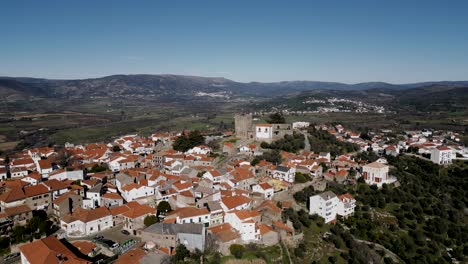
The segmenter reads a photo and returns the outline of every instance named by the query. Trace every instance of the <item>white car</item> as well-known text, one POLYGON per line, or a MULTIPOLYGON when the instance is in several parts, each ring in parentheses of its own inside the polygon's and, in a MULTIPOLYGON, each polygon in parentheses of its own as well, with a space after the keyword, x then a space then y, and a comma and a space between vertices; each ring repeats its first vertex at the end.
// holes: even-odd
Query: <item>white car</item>
POLYGON ((114 250, 118 248, 120 246, 119 243, 114 243, 110 248, 110 250, 114 250))

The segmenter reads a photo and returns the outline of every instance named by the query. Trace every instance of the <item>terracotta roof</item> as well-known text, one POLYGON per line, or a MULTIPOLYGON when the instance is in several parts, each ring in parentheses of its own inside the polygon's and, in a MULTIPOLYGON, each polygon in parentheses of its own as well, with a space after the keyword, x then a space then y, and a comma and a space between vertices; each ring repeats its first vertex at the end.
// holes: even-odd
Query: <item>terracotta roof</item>
POLYGON ((135 218, 150 214, 156 214, 156 209, 151 207, 147 205, 139 205, 123 213, 123 217, 124 216, 128 218, 135 218))
POLYGON ((443 146, 439 147, 436 149, 444 151, 445 150, 452 150, 448 147, 446 146, 443 146))
POLYGON ((265 182, 264 183, 260 183, 259 186, 263 189, 265 190, 273 188, 269 183, 265 182))
POLYGON ((263 235, 270 232, 275 232, 273 228, 270 226, 263 224, 259 224, 258 227, 260 231, 260 234, 263 235))
POLYGON ((240 220, 244 220, 249 219, 251 218, 260 216, 260 213, 258 211, 254 210, 235 210, 229 213, 231 213, 237 214, 236 215, 240 220))
POLYGON ((346 198, 351 200, 355 199, 354 198, 351 194, 347 193, 340 195, 337 197, 342 201, 346 198))
POLYGON ((180 182, 176 182, 178 183, 173 184, 173 188, 174 186, 177 190, 181 190, 189 188, 193 186, 192 183, 188 182, 182 183, 180 182))
POLYGON ((109 209, 111 214, 114 216, 122 214, 126 212, 131 209, 125 204, 120 206, 114 207, 109 209))
POLYGON ((67 185, 64 183, 56 179, 50 179, 52 180, 48 180, 41 183, 45 185, 49 188, 50 191, 60 190, 63 189, 67 189, 67 185))
POLYGON ((139 248, 135 248, 125 253, 118 258, 114 263, 117 264, 139 264, 141 259, 146 255, 145 251, 139 248))
POLYGON ((242 196, 227 196, 222 198, 221 200, 224 205, 229 209, 232 209, 238 206, 251 202, 251 199, 241 195, 242 196))
POLYGON ((52 168, 52 164, 50 160, 46 159, 41 160, 43 159, 39 160, 38 163, 38 164, 41 169, 47 169, 52 168))
POLYGON ((80 196, 73 192, 67 192, 63 194, 54 200, 53 203, 54 204, 58 205, 59 204, 70 197, 71 195, 78 196, 80 196))
POLYGON ((277 221, 273 221, 273 226, 277 227, 288 232, 293 232, 295 231, 284 223, 277 221))
POLYGON ((105 207, 101 207, 91 210, 84 209, 80 208, 77 208, 72 214, 68 214, 63 217, 63 221, 70 223, 76 221, 81 221, 86 223, 92 221, 111 215, 110 211, 105 207))
POLYGON ((268 124, 262 123, 264 124, 256 124, 257 127, 272 127, 272 124, 268 124))
POLYGON ((336 174, 336 176, 342 177, 346 177, 348 175, 348 171, 346 170, 339 170, 336 174))
POLYGON ((130 191, 134 189, 139 189, 145 186, 143 186, 143 185, 135 183, 132 183, 128 184, 122 187, 122 190, 125 191, 130 191))
POLYGON ((25 177, 25 178, 29 177, 38 181, 41 180, 42 177, 40 173, 36 172, 33 172, 31 173, 26 176, 25 177))
POLYGON ((21 188, 13 188, 7 190, 3 193, 0 196, 0 201, 2 201, 6 203, 12 202, 24 199, 26 198, 26 196, 21 188))
POLYGON ((29 186, 24 188, 24 192, 27 197, 31 197, 43 194, 50 192, 49 191, 47 187, 41 184, 39 184, 37 185, 29 186))
POLYGON ((25 181, 19 180, 19 179, 17 180, 11 180, 3 181, 2 184, 3 184, 7 187, 12 188, 21 188, 25 186, 30 185, 30 183, 25 181))
POLYGON ((93 252, 96 247, 96 244, 88 241, 75 241, 71 243, 75 246, 82 254, 87 255, 93 252))
POLYGON ((240 238, 240 236, 238 232, 232 228, 232 227, 229 223, 225 223, 223 224, 209 228, 209 231, 216 235, 218 239, 224 242, 226 242, 234 240, 240 238))
POLYGON ((21 205, 19 206, 6 208, 4 209, 4 213, 9 216, 12 216, 32 211, 27 205, 21 205))
POLYGON ((197 216, 210 214, 208 210, 205 208, 201 208, 185 207, 181 207, 183 208, 179 208, 166 215, 169 216, 179 216, 180 218, 184 218, 193 217, 197 216))
POLYGON ((178 194, 186 197, 194 197, 194 196, 190 190, 186 190, 186 191, 181 192, 178 194))
POLYGON ((20 250, 30 264, 43 264, 45 263, 50 264, 59 263, 66 264, 91 263, 87 261, 79 258, 61 242, 56 238, 52 236, 43 239, 37 240, 31 243, 26 244, 19 247, 20 250))
POLYGON ((281 214, 281 209, 277 206, 275 202, 271 200, 266 200, 256 208, 259 210, 264 208, 268 208, 272 210, 278 214, 281 214))
POLYGON ((101 198, 112 199, 116 200, 119 199, 124 199, 117 193, 116 193, 108 192, 110 193, 106 193, 101 196, 101 198))

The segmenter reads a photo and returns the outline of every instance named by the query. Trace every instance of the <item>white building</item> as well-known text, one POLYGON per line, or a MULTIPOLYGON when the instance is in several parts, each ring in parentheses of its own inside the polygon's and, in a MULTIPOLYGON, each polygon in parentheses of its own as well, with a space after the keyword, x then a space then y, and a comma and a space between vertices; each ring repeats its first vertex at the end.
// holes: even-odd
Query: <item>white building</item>
POLYGON ((201 145, 202 146, 197 146, 190 149, 185 153, 188 154, 201 154, 206 155, 210 153, 211 151, 211 149, 209 147, 201 145))
POLYGON ((255 127, 255 138, 258 140, 262 141, 271 142, 273 138, 273 128, 271 124, 256 124, 255 127))
POLYGON ((325 219, 325 224, 335 220, 338 210, 339 199, 332 191, 327 191, 320 194, 310 197, 310 201, 309 212, 311 215, 316 214, 325 219))
POLYGON ((10 169, 11 178, 19 178, 24 177, 28 175, 28 171, 26 167, 14 167, 10 169))
POLYGON ((264 198, 268 200, 271 200, 274 194, 274 188, 269 184, 265 182, 263 183, 257 184, 252 186, 252 191, 255 192, 263 194, 264 198))
POLYGON ((198 224, 202 224, 206 227, 208 227, 211 221, 210 216, 210 212, 205 208, 182 207, 175 210, 166 215, 165 222, 171 222, 179 224, 192 223, 198 224))
POLYGON ((441 147, 431 149, 431 161, 435 163, 440 165, 451 164, 452 162, 452 152, 451 148, 445 146, 441 146, 441 147))
POLYGON ((121 194, 124 199, 128 202, 141 198, 150 196, 154 195, 154 188, 135 183, 131 183, 124 186, 122 188, 121 194))
POLYGON ((56 179, 60 181, 67 180, 71 180, 75 181, 78 180, 82 180, 84 179, 84 175, 83 170, 69 171, 67 171, 63 169, 59 170, 57 170, 49 174, 48 180, 49 179, 56 179))
POLYGON ((295 129, 297 129, 306 128, 310 126, 310 123, 308 122, 293 122, 292 124, 292 128, 295 129))
POLYGON ((78 208, 71 214, 65 215, 61 220, 61 228, 66 231, 67 236, 76 237, 88 236, 100 231, 107 229, 113 226, 113 221, 112 216, 109 210, 105 207, 101 207, 93 210, 89 210, 78 208))
POLYGON ((257 226, 256 222, 259 221, 260 215, 259 211, 250 211, 244 210, 240 211, 236 210, 225 214, 225 223, 229 223, 232 227, 238 231, 241 236, 241 239, 245 242, 252 241, 256 241, 260 240, 260 230, 257 226))
POLYGON ((347 217, 353 214, 354 214, 355 209, 356 205, 356 201, 352 195, 348 193, 338 196, 339 201, 338 205, 337 214, 344 217, 347 217))
POLYGON ((117 172, 123 170, 133 168, 135 168, 135 161, 136 160, 125 157, 117 157, 109 162, 108 165, 109 169, 113 172, 117 172))
POLYGON ((370 185, 374 185, 375 184, 379 187, 380 187, 385 183, 389 184, 394 182, 397 179, 390 178, 388 174, 389 170, 389 166, 378 162, 374 162, 364 165, 362 168, 362 176, 363 176, 366 183, 370 185))
POLYGON ((243 210, 250 209, 252 205, 252 200, 249 198, 242 195, 237 195, 239 196, 226 196, 221 198, 220 204, 223 209, 224 212, 227 212, 235 210, 243 210))
POLYGON ((275 168, 272 173, 272 177, 277 179, 285 181, 290 183, 294 183, 296 170, 294 167, 282 166, 284 165, 280 165, 275 168))

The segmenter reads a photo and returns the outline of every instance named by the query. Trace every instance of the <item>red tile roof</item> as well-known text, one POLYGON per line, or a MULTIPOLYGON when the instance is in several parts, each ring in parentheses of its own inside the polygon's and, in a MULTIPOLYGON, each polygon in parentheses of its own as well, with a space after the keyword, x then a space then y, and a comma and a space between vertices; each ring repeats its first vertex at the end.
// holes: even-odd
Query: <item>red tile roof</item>
POLYGON ((84 264, 91 263, 78 257, 61 242, 56 238, 52 236, 43 239, 37 240, 31 243, 26 244, 19 247, 20 250, 30 264, 52 264, 56 263, 67 264, 84 264))

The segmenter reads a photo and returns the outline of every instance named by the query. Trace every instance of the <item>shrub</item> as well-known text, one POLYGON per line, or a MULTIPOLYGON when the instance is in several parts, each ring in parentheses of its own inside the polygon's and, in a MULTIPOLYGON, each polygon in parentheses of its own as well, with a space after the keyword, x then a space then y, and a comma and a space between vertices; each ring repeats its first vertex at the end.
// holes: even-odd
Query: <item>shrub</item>
POLYGON ((238 259, 241 259, 243 255, 245 252, 245 247, 243 245, 237 244, 232 244, 229 248, 230 251, 233 256, 238 259))

